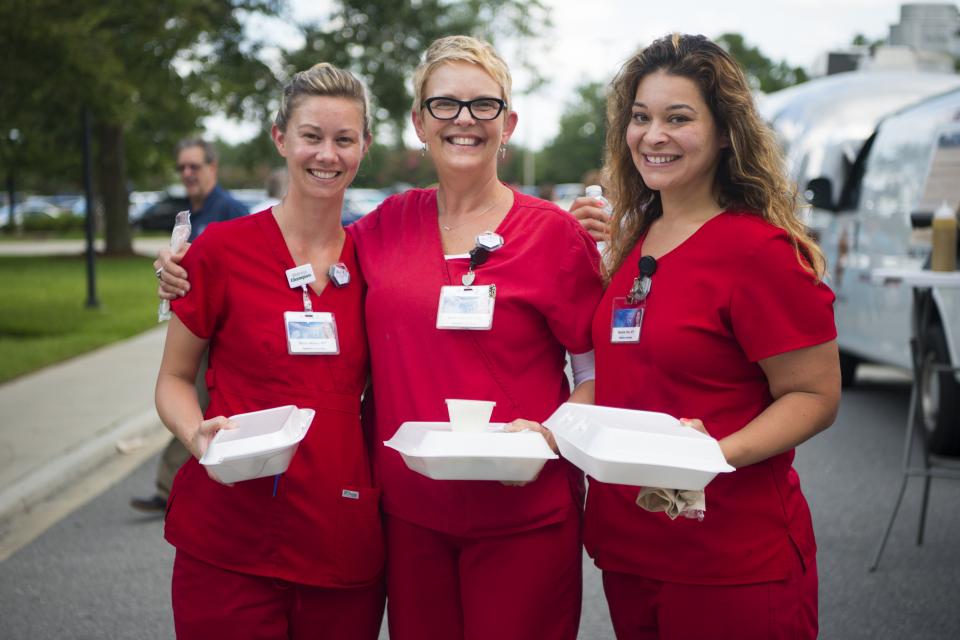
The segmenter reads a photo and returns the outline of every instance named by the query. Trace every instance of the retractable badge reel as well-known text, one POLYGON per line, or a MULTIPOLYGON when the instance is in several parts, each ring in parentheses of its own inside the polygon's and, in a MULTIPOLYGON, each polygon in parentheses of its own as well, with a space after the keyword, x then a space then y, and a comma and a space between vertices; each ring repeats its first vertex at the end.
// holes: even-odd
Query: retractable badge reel
MULTIPOLYGON (((311 264, 305 264, 286 271, 289 286, 294 289, 301 288, 304 312, 288 311, 284 313, 285 332, 287 339, 288 353, 292 355, 339 355, 339 346, 336 322, 333 314, 329 312, 314 312, 308 288, 310 283, 317 281, 311 264)), ((338 263, 330 266, 328 273, 331 283, 338 288, 348 285, 351 276, 345 265, 338 263)))
POLYGON ((438 308, 437 329, 455 329, 488 330, 492 327, 492 323, 496 294, 496 284, 473 286, 476 279, 475 270, 486 262, 492 253, 503 246, 503 238, 498 234, 489 231, 477 236, 475 246, 469 253, 470 260, 468 270, 461 278, 462 286, 442 286, 438 308))
POLYGON ((611 343, 635 343, 639 342, 643 317, 645 311, 646 299, 650 292, 652 285, 652 277, 656 271, 657 267, 656 259, 651 256, 642 256, 638 262, 639 273, 626 297, 618 297, 613 299, 611 324, 611 343))

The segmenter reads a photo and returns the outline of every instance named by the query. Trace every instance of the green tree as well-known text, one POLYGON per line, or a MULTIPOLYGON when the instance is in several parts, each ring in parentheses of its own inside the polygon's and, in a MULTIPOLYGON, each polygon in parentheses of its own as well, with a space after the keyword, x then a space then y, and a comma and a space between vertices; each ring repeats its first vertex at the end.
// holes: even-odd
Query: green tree
POLYGON ((493 41, 499 36, 532 36, 550 25, 546 10, 540 0, 337 0, 329 18, 321 22, 303 26, 305 46, 284 56, 287 72, 296 72, 322 60, 350 69, 366 80, 375 102, 374 117, 380 123, 387 123, 398 148, 403 146, 402 135, 408 121, 412 98, 406 83, 430 42, 439 37, 452 34, 471 34, 493 41))
POLYGON ((557 136, 544 147, 537 157, 538 181, 551 183, 578 182, 586 172, 600 168, 603 162, 603 153, 606 128, 606 97, 604 84, 592 82, 577 88, 575 100, 569 104, 561 117, 557 136))
POLYGON ((879 38, 871 40, 868 37, 861 33, 857 33, 851 40, 851 44, 857 46, 868 46, 871 50, 886 43, 886 38, 879 38))
POLYGON ((809 77, 802 68, 789 65, 786 61, 775 62, 762 53, 757 47, 748 45, 742 35, 734 33, 725 33, 716 38, 716 42, 725 48, 740 64, 754 88, 766 93, 772 92, 807 81, 809 77))
POLYGON ((96 175, 103 204, 107 253, 129 253, 132 247, 127 216, 129 179, 151 172, 169 171, 171 147, 177 138, 196 129, 200 117, 219 107, 232 114, 263 114, 267 100, 261 96, 274 82, 272 71, 258 58, 259 46, 245 38, 242 18, 254 12, 277 12, 283 0, 104 0, 94 3, 65 0, 6 0, 0 4, 0 53, 5 61, 0 82, 4 92, 0 107, 0 123, 21 130, 24 142, 17 151, 0 154, 6 169, 39 174, 67 169, 77 176, 80 108, 89 109, 94 123, 96 175))

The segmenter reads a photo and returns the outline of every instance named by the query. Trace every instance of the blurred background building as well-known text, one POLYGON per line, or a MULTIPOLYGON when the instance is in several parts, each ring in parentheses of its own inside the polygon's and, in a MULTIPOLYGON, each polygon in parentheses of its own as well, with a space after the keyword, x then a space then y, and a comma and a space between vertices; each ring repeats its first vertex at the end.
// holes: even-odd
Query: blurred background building
POLYGON ((817 57, 811 69, 811 76, 815 77, 857 70, 870 70, 952 72, 956 70, 956 61, 960 54, 960 12, 954 3, 910 3, 901 5, 899 23, 890 25, 888 38, 870 43, 864 37, 845 48, 824 52, 817 57))

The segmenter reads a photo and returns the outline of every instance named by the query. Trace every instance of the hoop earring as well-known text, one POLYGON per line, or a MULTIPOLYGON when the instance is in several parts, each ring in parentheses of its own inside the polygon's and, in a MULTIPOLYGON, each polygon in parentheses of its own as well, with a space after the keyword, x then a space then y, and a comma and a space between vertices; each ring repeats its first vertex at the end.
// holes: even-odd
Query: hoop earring
POLYGON ((499 150, 502 159, 505 159, 506 154, 507 150, 507 146, 502 144, 499 150))

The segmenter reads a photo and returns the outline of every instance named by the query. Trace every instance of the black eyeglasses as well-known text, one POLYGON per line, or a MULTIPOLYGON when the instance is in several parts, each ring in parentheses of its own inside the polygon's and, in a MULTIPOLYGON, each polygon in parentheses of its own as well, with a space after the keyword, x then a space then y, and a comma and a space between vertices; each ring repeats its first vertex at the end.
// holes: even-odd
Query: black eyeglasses
POLYGON ((197 163, 179 163, 175 165, 176 173, 182 173, 188 169, 192 172, 196 172, 200 170, 206 163, 199 164, 197 163))
POLYGON ((506 101, 495 98, 478 98, 467 101, 463 101, 447 97, 432 97, 424 100, 423 105, 433 117, 439 120, 452 120, 457 118, 465 106, 474 120, 492 120, 498 117, 506 106, 506 101))

